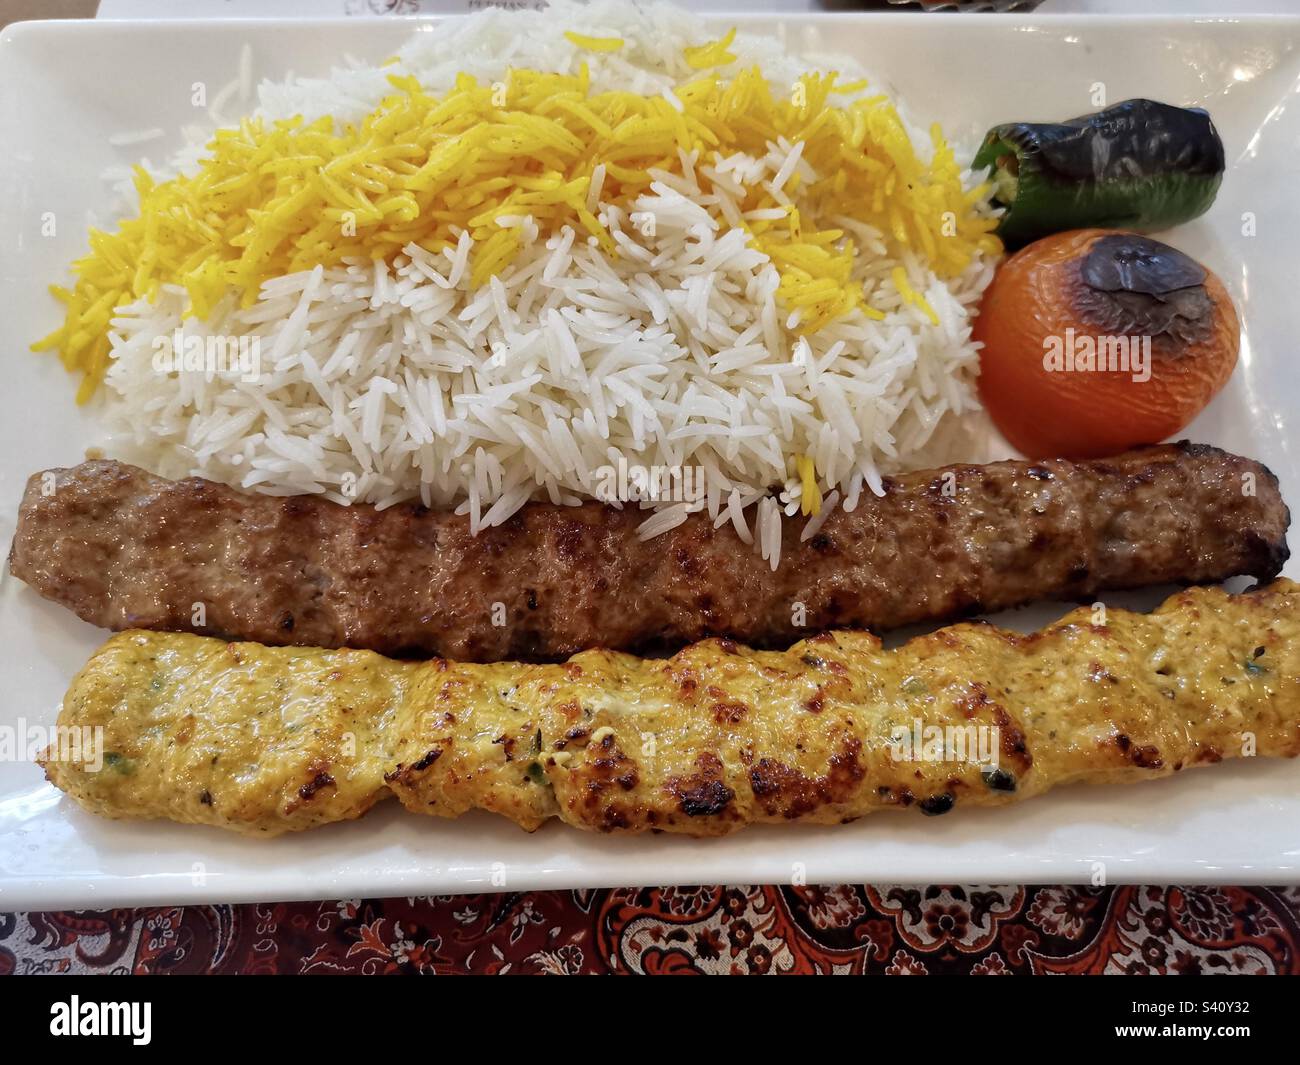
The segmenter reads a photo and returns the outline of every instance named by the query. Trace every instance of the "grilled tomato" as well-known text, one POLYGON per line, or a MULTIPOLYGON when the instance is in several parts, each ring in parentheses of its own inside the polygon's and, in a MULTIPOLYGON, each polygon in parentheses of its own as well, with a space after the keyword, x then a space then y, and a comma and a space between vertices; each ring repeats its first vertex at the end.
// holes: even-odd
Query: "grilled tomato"
POLYGON ((1235 367, 1239 350, 1239 322, 1230 298, 1219 278, 1189 256, 1148 237, 1124 231, 1085 229, 1053 235, 1032 243, 1004 261, 984 297, 973 335, 981 344, 979 390, 986 409, 1011 444, 1030 457, 1100 457, 1164 439, 1182 430, 1223 387, 1235 367))

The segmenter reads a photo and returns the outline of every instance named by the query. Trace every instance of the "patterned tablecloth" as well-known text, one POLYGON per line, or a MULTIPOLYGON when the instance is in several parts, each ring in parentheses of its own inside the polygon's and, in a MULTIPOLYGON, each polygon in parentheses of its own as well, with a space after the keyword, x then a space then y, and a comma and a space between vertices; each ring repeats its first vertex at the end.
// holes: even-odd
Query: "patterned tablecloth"
POLYGON ((0 973, 134 972, 139 973, 679 973, 862 972, 895 974, 1132 973, 1300 973, 1300 888, 1222 887, 771 887, 596 890, 282 904, 220 905, 130 910, 0 914, 0 973))

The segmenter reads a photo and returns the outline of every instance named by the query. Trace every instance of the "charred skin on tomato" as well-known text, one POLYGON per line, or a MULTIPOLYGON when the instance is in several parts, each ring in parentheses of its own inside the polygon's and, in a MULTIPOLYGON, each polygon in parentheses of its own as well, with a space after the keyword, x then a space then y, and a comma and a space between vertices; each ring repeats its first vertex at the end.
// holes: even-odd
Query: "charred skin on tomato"
POLYGON ((982 402, 1007 441, 1030 457, 1094 458, 1161 441, 1182 431, 1228 382, 1238 359, 1240 328, 1233 302, 1215 274, 1175 249, 1138 234, 1094 229, 1068 232, 1035 242, 1005 261, 986 292, 973 331, 981 344, 979 389, 982 402))

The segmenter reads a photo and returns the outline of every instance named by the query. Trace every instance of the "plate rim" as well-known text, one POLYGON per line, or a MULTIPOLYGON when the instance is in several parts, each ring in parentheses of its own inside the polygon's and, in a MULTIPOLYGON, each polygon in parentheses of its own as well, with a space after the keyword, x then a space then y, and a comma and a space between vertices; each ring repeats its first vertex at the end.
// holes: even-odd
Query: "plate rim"
MULTIPOLYGON (((244 885, 221 888, 221 874, 204 886, 186 886, 184 873, 148 873, 91 880, 70 875, 7 878, 0 872, 0 905, 7 909, 46 908, 91 904, 96 906, 255 901, 331 898, 332 887, 324 896, 290 866, 278 865, 261 870, 231 874, 232 882, 243 877, 244 885)), ((258 18, 36 20, 11 24, 0 33, 0 64, 17 39, 46 34, 57 36, 163 31, 187 33, 280 31, 315 26, 400 29, 466 17, 463 12, 405 16, 339 17, 322 19, 258 18)), ((1009 33, 1022 26, 1077 27, 1087 30, 1194 27, 1216 33, 1219 27, 1280 27, 1295 35, 1288 45, 1300 47, 1300 14, 1257 13, 1233 15, 1119 13, 1093 16, 1033 12, 1014 15, 987 13, 965 15, 963 24, 1005 28, 1009 33)), ((628 886, 616 873, 622 856, 612 853, 600 862, 601 873, 583 878, 576 870, 539 868, 513 874, 508 888, 446 869, 438 880, 427 869, 390 871, 383 890, 399 894, 406 889, 440 890, 454 881, 454 890, 479 892, 628 886)), ((856 25, 873 24, 935 26, 933 16, 923 12, 699 12, 709 23, 856 25)), ((1256 883, 1285 884, 1300 880, 1300 851, 1272 859, 1266 868, 1237 865, 1227 868, 1192 859, 1180 865, 1161 858, 1163 877, 1208 884, 1256 883)), ((1005 858, 1003 869, 1019 871, 1014 882, 1084 883, 1091 857, 1040 860, 1023 853, 1005 858)), ((1151 883, 1148 854, 1127 864, 1111 859, 1107 883, 1151 883), (1136 866, 1131 876, 1124 872, 1125 864, 1136 866)), ((827 863, 838 877, 855 856, 846 848, 827 863)), ((914 878, 894 877, 893 882, 915 884, 937 882, 933 869, 914 878)), ((790 851, 787 841, 774 841, 778 859, 790 851)), ((662 882, 687 883, 679 872, 662 882)), ((701 860, 704 867, 726 858, 701 860)), ((673 858, 674 869, 689 863, 673 858)), ((353 883, 370 874, 356 873, 353 883)), ((642 860, 655 862, 653 851, 642 860)), ((573 831, 551 825, 553 831, 573 831)), ((339 864, 350 862, 345 852, 339 864)))

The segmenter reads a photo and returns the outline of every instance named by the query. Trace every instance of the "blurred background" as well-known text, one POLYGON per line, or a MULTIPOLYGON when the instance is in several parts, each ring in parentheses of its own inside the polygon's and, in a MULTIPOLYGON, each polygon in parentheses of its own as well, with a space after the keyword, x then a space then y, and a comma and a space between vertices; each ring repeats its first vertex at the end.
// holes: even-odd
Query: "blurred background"
MULTIPOLYGON (((461 13, 488 5, 488 0, 185 0, 181 4, 173 0, 0 0, 0 25, 24 19, 96 17, 259 17, 461 13)), ((766 12, 912 10, 954 11, 1037 11, 1055 13, 1174 13, 1199 14, 1300 13, 1300 0, 678 0, 696 11, 762 11, 766 12)), ((532 6, 530 0, 509 0, 501 6, 532 6)))

